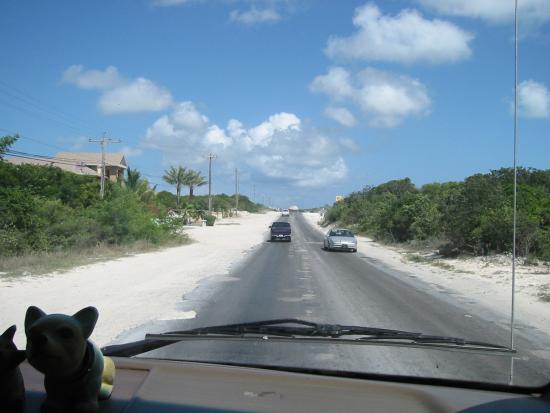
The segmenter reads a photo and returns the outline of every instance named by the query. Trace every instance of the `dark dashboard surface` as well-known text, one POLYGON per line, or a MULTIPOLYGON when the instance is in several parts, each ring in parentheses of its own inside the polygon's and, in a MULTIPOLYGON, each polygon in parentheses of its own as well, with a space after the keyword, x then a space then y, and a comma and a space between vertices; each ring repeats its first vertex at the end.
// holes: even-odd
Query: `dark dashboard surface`
MULTIPOLYGON (((113 358, 117 367, 114 392, 110 400, 101 402, 101 412, 279 412, 334 412, 338 411, 353 412, 466 412, 470 413, 493 412, 550 412, 550 394, 547 389, 541 394, 522 394, 424 384, 400 383, 326 376, 243 367, 199 363, 137 359, 113 358)), ((45 396, 42 382, 43 377, 25 362, 21 367, 27 390, 26 412, 38 412, 45 396)))

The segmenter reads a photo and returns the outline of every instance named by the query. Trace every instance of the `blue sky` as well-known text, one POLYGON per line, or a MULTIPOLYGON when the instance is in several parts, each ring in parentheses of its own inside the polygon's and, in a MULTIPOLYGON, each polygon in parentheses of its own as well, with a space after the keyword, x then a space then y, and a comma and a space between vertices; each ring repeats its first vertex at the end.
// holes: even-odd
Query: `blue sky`
MULTIPOLYGON (((215 153, 213 181, 215 192, 233 193, 233 168, 241 170, 241 192, 251 196, 255 186, 257 200, 282 207, 291 204, 307 207, 333 202, 335 196, 398 178, 409 177, 418 185, 434 181, 458 180, 472 174, 512 165, 513 118, 509 109, 513 96, 513 1, 469 0, 356 1, 308 0, 201 0, 33 1, 2 1, 0 10, 0 133, 17 132, 23 136, 13 149, 35 154, 52 155, 61 150, 93 151, 99 148, 86 142, 89 137, 96 139, 104 132, 123 141, 110 149, 125 152, 130 166, 140 170, 161 189, 170 189, 159 177, 170 164, 181 164, 207 173, 206 154, 215 153)), ((546 0, 521 0, 519 164, 544 169, 550 168, 550 3, 546 0)))

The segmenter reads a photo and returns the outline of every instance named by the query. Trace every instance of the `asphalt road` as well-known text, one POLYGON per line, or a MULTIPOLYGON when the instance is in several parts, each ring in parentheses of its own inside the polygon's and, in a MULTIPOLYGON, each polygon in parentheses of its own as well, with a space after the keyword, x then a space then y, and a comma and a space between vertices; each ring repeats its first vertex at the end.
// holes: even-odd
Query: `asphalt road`
MULTIPOLYGON (((292 222, 293 242, 269 242, 266 231, 266 242, 256 248, 225 277, 215 277, 201 284, 190 296, 184 297, 181 309, 196 310, 197 318, 190 320, 152 323, 146 327, 149 331, 179 330, 203 326, 280 318, 299 318, 317 322, 360 325, 458 337, 506 345, 509 339, 507 320, 464 299, 437 289, 416 279, 409 274, 392 271, 362 253, 328 252, 322 249, 322 235, 307 223, 301 214, 294 214, 289 218, 280 218, 292 222)), ((254 343, 187 341, 147 354, 153 356, 193 360, 241 362, 323 368, 507 383, 510 375, 510 358, 421 349, 321 344, 254 343)), ((514 384, 534 386, 550 381, 550 362, 536 355, 546 354, 549 347, 548 337, 527 326, 520 325, 516 338, 519 359, 514 360, 514 384)))

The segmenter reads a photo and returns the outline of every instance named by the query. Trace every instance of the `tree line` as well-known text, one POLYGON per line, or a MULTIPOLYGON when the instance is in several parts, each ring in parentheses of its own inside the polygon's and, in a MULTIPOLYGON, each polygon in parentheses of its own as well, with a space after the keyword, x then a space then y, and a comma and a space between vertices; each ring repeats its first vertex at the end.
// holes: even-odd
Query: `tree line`
MULTIPOLYGON (((99 199, 99 180, 93 176, 76 175, 56 167, 25 164, 15 165, 3 160, 6 150, 17 140, 16 136, 0 137, 0 257, 73 248, 86 248, 102 244, 127 244, 142 240, 156 244, 181 240, 181 227, 187 222, 187 218, 208 218, 205 197, 198 197, 193 194, 193 189, 204 184, 199 173, 179 167, 178 174, 183 170, 185 175, 180 184, 189 187, 189 196, 184 199, 179 192, 175 195, 166 191, 158 192, 138 170, 129 168, 123 182, 106 181, 105 199, 99 199), (185 207, 182 215, 169 214, 172 209, 185 207)), ((220 210, 231 207, 228 201, 229 196, 222 194, 213 197, 213 205, 220 210)), ((239 201, 240 210, 260 211, 261 205, 255 204, 243 196, 239 201)), ((178 168, 170 168, 166 173, 167 180, 171 180, 171 171, 178 168)))
MULTIPOLYGON (((431 183, 418 188, 408 178, 390 181, 377 186, 367 186, 362 190, 351 194, 327 209, 324 219, 327 223, 337 222, 343 225, 348 225, 379 240, 393 242, 428 241, 439 243, 442 255, 456 255, 464 252, 479 255, 510 252, 512 248, 513 214, 513 168, 503 168, 484 174, 475 174, 459 182, 431 183)), ((518 168, 517 226, 516 247, 518 255, 550 260, 550 170, 540 170, 529 168, 518 168)))

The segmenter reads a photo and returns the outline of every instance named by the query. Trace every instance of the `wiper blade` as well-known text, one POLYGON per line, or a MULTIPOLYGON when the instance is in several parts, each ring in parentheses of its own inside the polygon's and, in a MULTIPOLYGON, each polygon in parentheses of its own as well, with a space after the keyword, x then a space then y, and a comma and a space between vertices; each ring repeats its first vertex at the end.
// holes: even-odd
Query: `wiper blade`
POLYGON ((105 355, 120 356, 132 356, 188 339, 207 339, 212 340, 219 339, 226 340, 230 339, 243 340, 264 340, 294 342, 310 342, 344 344, 356 344, 363 345, 367 344, 412 347, 468 350, 477 350, 484 353, 491 352, 503 355, 516 354, 515 350, 499 345, 453 337, 429 335, 406 331, 357 326, 349 326, 334 324, 321 324, 298 319, 274 319, 254 322, 222 325, 156 334, 147 334, 146 339, 138 342, 106 347, 102 349, 105 355), (342 338, 342 337, 358 336, 354 338, 342 338))
POLYGON ((470 345, 478 347, 484 347, 504 349, 508 347, 477 341, 472 341, 461 338, 443 336, 427 335, 420 333, 398 330, 369 327, 316 323, 298 319, 275 319, 255 322, 221 325, 163 333, 162 336, 195 335, 231 335, 235 336, 251 334, 290 337, 326 337, 337 338, 345 336, 360 336, 355 340, 406 340, 421 343, 444 343, 460 345, 470 345), (294 324, 298 326, 291 326, 287 324, 294 324))

